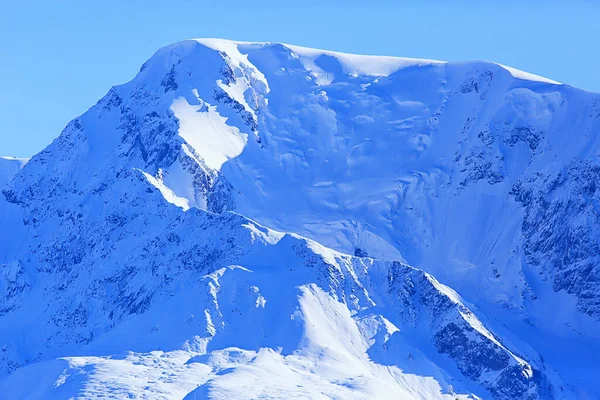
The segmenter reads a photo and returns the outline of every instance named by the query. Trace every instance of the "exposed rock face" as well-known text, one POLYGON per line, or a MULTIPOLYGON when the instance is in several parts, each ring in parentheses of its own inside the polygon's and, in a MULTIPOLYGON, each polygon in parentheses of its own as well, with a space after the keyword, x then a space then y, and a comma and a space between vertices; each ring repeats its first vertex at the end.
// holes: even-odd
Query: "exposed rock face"
POLYGON ((397 295, 400 300, 399 309, 407 315, 407 319, 413 327, 423 323, 423 318, 427 321, 426 325, 432 333, 434 345, 440 353, 448 355, 456 361, 458 369, 466 376, 475 381, 483 381, 495 398, 539 398, 540 394, 538 373, 531 366, 502 346, 496 337, 484 328, 479 330, 477 324, 472 323, 476 318, 471 311, 456 299, 455 294, 440 285, 435 279, 421 271, 404 267, 395 262, 389 272, 390 287, 389 292, 397 295), (419 305, 429 305, 424 309, 420 309, 419 305))
POLYGON ((600 274, 598 267, 600 248, 598 240, 600 236, 599 199, 596 186, 600 175, 600 166, 587 161, 577 160, 565 166, 563 170, 552 176, 548 176, 540 173, 526 181, 516 183, 511 193, 526 210, 522 225, 523 249, 528 263, 534 266, 543 279, 549 281, 556 292, 562 290, 577 297, 577 309, 595 318, 599 318, 600 306, 599 290, 600 274))

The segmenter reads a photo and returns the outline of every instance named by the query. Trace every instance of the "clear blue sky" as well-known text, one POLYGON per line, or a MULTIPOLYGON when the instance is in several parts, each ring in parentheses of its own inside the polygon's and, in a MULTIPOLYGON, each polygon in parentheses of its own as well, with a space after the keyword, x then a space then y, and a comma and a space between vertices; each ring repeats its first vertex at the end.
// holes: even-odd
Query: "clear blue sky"
POLYGON ((591 1, 529 1, 524 5, 517 1, 433 1, 371 0, 362 2, 350 0, 289 2, 285 1, 191 0, 2 0, 0 6, 0 155, 29 156, 39 151, 58 135, 67 122, 94 104, 111 86, 131 79, 145 60, 160 46, 188 38, 213 37, 254 41, 275 41, 355 53, 389 55, 457 61, 479 59, 491 60, 593 91, 600 91, 600 51, 600 6, 591 1))

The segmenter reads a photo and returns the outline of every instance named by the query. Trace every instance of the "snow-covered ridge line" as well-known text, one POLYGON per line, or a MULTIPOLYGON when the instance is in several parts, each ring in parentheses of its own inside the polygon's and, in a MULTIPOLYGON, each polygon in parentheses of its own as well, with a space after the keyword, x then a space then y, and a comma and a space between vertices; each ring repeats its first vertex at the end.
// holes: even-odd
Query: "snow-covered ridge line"
MULTIPOLYGON (((315 67, 314 62, 318 57, 329 56, 338 59, 344 67, 346 72, 353 75, 388 76, 400 69, 409 67, 453 63, 446 61, 405 57, 376 55, 362 55, 307 47, 277 42, 260 42, 238 41, 214 38, 198 38, 194 41, 215 50, 222 51, 228 54, 241 55, 238 47, 281 45, 288 48, 299 57, 308 70, 315 67)), ((500 66, 509 72, 514 78, 519 79, 559 85, 563 84, 554 80, 492 61, 484 61, 500 66)), ((241 57, 235 57, 236 63, 241 57)), ((247 56, 244 60, 247 64, 247 56)))
POLYGON ((524 71, 508 66, 498 63, 494 63, 509 71, 514 78, 533 81, 537 81, 545 83, 553 84, 558 85, 563 85, 560 82, 544 77, 524 71))
POLYGON ((0 159, 6 160, 8 161, 17 162, 22 166, 24 166, 29 160, 29 158, 25 158, 6 156, 1 156, 0 159))

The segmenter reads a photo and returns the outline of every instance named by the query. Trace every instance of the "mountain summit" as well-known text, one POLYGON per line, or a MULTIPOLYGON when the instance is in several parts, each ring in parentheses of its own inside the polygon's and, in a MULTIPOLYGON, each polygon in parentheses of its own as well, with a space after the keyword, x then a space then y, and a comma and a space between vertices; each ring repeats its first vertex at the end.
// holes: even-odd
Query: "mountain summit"
POLYGON ((178 399, 227 398, 575 399, 600 397, 595 381, 600 363, 600 191, 596 184, 600 175, 600 96, 491 62, 454 63, 393 57, 360 56, 280 44, 200 39, 181 42, 158 50, 131 82, 115 87, 83 115, 70 122, 56 140, 26 163, 0 159, 0 395, 7 399, 126 398, 178 399))

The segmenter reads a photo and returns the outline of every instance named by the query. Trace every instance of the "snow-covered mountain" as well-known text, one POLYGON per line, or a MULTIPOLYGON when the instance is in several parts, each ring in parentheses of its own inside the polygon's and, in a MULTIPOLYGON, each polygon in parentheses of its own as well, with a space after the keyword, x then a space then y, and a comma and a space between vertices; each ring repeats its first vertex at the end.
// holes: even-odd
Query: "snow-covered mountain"
POLYGON ((436 61, 352 55, 279 44, 202 39, 181 42, 157 51, 130 83, 115 87, 86 113, 71 122, 51 145, 10 174, 0 165, 0 317, 0 398, 11 398, 298 398, 434 398, 559 399, 600 397, 595 378, 600 371, 599 200, 595 182, 599 173, 600 96, 490 62, 446 63, 436 61))

